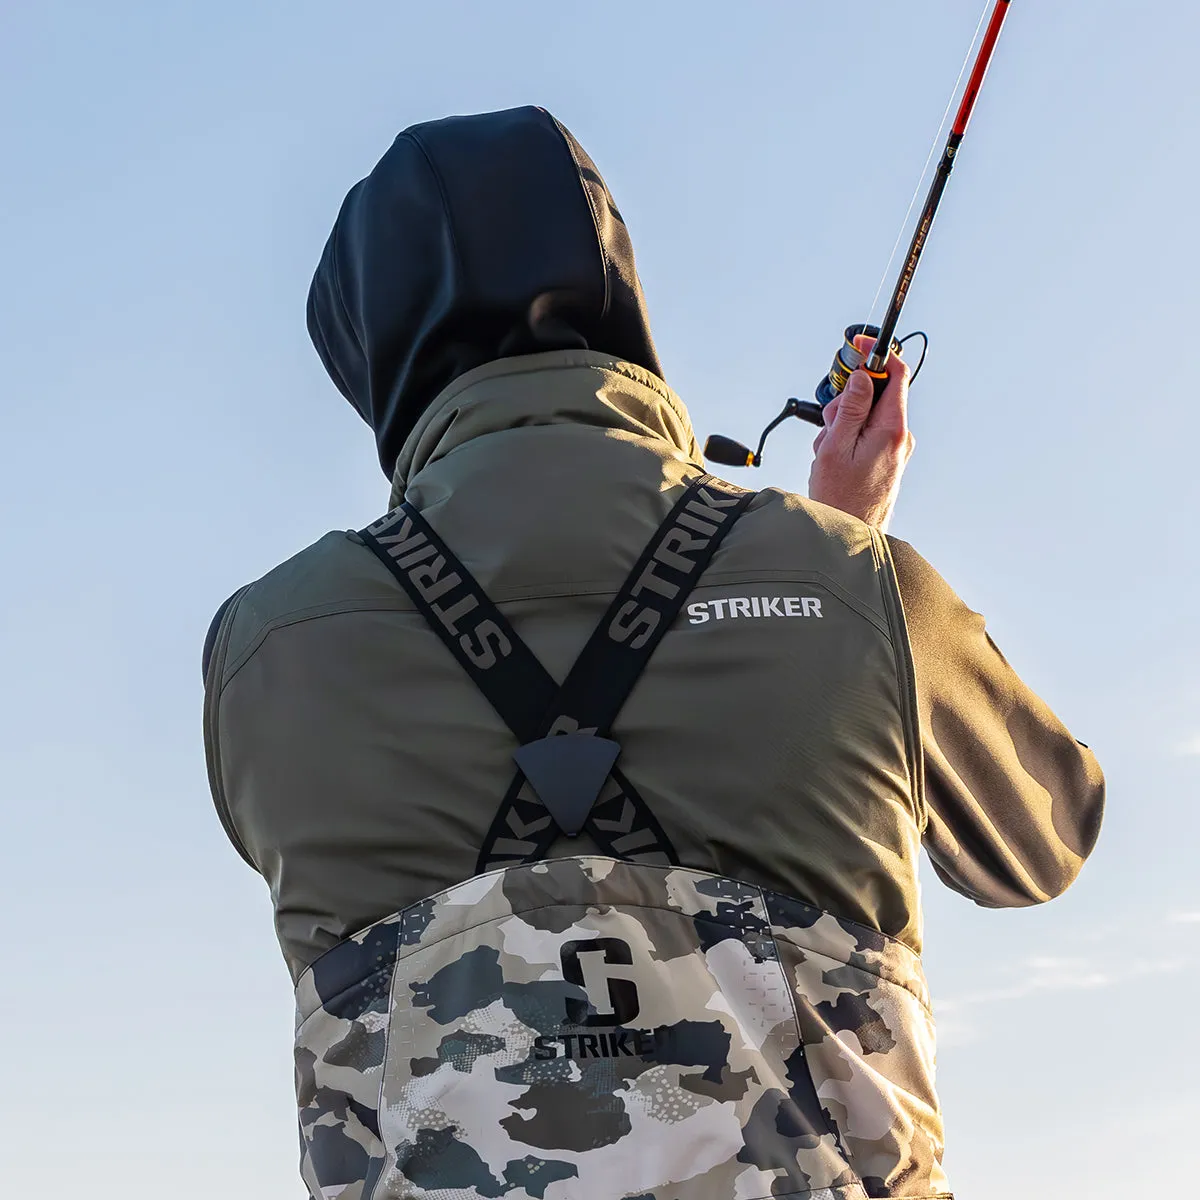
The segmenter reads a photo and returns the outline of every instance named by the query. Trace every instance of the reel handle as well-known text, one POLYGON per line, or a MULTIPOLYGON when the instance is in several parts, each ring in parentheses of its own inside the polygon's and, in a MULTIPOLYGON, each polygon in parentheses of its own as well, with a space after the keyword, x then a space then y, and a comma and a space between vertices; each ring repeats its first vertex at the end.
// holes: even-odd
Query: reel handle
POLYGON ((823 411, 820 405, 812 401, 803 401, 796 398, 789 398, 780 414, 767 425, 760 438, 757 450, 752 450, 747 446, 727 436, 718 434, 710 435, 705 443, 704 456, 714 462, 733 467, 761 467, 763 447, 770 433, 782 422, 792 417, 797 417, 818 426, 823 426, 823 411))
POLYGON ((824 427, 824 405, 815 401, 805 401, 795 400, 790 414, 819 428, 824 427))
POLYGON ((704 457, 721 465, 737 467, 757 466, 755 452, 743 444, 724 435, 714 434, 707 438, 703 450, 704 457))

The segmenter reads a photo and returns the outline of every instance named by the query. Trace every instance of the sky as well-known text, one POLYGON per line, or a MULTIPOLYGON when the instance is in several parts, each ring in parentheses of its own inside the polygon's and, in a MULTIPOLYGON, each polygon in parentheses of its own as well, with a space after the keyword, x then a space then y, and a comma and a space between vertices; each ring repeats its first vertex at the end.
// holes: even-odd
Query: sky
MULTIPOLYGON (((200 732, 200 643, 220 600, 329 530, 363 526, 387 507, 371 435, 325 377, 304 329, 305 290, 342 196, 407 124, 449 114, 542 103, 571 127, 605 175, 631 229, 667 379, 688 403, 697 430, 752 439, 789 395, 809 395, 850 322, 864 320, 981 8, 952 0, 712 3, 402 3, 41 1, 0 10, 0 555, 0 841, 3 1184, 7 1193, 96 1200, 197 1200, 217 1194, 300 1200, 290 1054, 292 1002, 263 884, 227 844, 208 797, 200 732)), ((1109 778, 1109 806, 1100 844, 1075 887, 1047 907, 985 912, 926 878, 927 967, 939 1017, 948 1171, 961 1199, 1115 1199, 1185 1169, 1200 1117, 1194 1006, 1200 979, 1200 651, 1196 635, 1198 466, 1196 239, 1199 8, 1182 0, 1016 2, 901 326, 928 330, 932 350, 910 405, 918 445, 893 523, 980 612, 1011 662, 1097 754, 1109 778)), ((812 430, 796 421, 775 433, 753 485, 805 490, 812 430)))

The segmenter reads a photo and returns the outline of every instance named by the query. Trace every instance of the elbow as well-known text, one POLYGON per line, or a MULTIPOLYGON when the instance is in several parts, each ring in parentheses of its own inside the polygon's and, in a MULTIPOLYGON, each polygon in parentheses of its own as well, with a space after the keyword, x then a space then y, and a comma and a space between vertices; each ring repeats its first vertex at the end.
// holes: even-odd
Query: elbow
POLYGON ((932 813, 925 844, 938 877, 946 884, 985 908, 1021 908, 1042 904, 1063 894, 1077 880, 1099 837, 1105 802, 1104 779, 1089 752, 1081 748, 1079 770, 1065 774, 1049 786, 1030 788, 1008 796, 1008 802, 963 806, 949 822, 932 813))
POLYGON ((1104 777, 1090 750, 1081 746, 1081 768, 1069 792, 1052 806, 1051 818, 1061 845, 1057 872, 1045 881, 1048 899, 1062 894, 1074 883, 1098 842, 1105 808, 1106 788, 1104 777))
POLYGON ((1060 896, 1075 882, 1098 841, 1104 813, 1106 791, 1104 777, 1094 756, 1086 746, 1075 742, 1069 767, 1065 764, 1061 776, 1051 791, 1048 837, 1042 853, 1031 856, 1030 868, 1036 885, 1037 896, 1026 903, 1037 903, 1060 896))
POLYGON ((931 854, 931 860, 936 874, 943 883, 980 907, 990 909, 1028 908, 1048 902, 1065 893, 1078 877, 1082 869, 1084 860, 1075 855, 1063 854, 1053 858, 1043 857, 1037 862, 1017 861, 1010 857, 1003 863, 989 864, 978 859, 964 861, 959 858, 948 858, 931 854))
POLYGON ((1104 776, 1090 748, 1072 739, 1063 738, 1049 764, 1043 756, 1035 773, 1027 761, 1022 764, 1028 772, 1030 838, 1014 837, 1015 859, 1006 907, 1030 906, 1061 896, 1076 881, 1097 843, 1103 819, 1106 792, 1104 776), (1032 798, 1040 791, 1040 803, 1032 798))
POLYGON ((1048 902, 1061 896, 1075 883, 1082 871, 1087 857, 1081 856, 1063 847, 1059 847, 1057 853, 1044 855, 1039 861, 1027 864, 1027 871, 1013 877, 1004 889, 1005 897, 1002 903, 986 902, 986 907, 1030 907, 1048 902))

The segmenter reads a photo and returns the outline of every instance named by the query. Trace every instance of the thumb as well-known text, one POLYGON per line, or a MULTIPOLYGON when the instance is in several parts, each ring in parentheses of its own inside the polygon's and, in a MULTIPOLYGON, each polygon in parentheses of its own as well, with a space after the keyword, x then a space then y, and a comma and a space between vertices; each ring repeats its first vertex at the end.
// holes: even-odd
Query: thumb
POLYGON ((864 370, 857 370, 852 373, 849 381, 839 398, 839 405, 832 429, 833 435, 840 440, 845 439, 856 439, 869 417, 874 398, 874 386, 870 377, 864 370))

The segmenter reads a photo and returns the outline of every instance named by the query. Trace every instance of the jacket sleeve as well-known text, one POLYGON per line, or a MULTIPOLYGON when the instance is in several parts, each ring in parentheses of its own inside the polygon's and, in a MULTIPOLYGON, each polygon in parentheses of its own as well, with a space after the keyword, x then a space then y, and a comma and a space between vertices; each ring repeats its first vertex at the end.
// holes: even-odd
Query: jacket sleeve
POLYGON ((923 840, 938 876, 951 887, 987 907, 1017 907, 1042 902, 1062 893, 1074 880, 1097 840, 1104 803, 1104 779, 1089 748, 1076 741, 1044 702, 1023 683, 988 636, 982 617, 968 608, 938 573, 906 543, 889 538, 912 649, 925 768, 928 821, 923 840))

